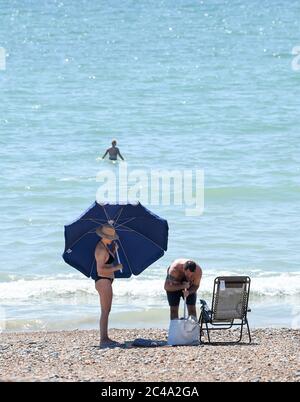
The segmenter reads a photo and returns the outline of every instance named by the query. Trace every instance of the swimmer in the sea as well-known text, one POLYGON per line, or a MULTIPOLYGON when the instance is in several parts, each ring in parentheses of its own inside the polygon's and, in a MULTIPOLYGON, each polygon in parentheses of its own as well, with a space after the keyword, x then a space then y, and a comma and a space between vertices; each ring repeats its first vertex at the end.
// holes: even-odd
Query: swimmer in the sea
POLYGON ((119 148, 116 146, 118 141, 114 140, 112 142, 112 147, 108 148, 102 158, 103 159, 105 158, 108 153, 109 155, 109 159, 113 161, 116 161, 118 157, 119 156, 124 162, 124 159, 120 152, 119 148))

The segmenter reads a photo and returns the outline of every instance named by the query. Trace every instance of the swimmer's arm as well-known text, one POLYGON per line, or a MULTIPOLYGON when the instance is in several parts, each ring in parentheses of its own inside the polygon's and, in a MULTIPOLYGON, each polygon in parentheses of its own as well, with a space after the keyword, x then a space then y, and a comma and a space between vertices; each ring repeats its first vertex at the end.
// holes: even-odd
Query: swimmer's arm
POLYGON ((102 158, 103 159, 104 159, 108 153, 108 151, 107 149, 105 153, 102 158))
POLYGON ((118 154, 123 161, 124 161, 124 159, 119 150, 118 148, 118 154))

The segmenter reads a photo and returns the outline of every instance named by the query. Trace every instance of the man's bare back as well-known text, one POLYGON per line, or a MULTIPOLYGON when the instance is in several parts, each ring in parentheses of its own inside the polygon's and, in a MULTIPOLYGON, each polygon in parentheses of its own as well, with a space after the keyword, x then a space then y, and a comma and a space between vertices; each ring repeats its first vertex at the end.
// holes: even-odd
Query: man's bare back
POLYGON ((184 282, 189 282, 190 286, 195 284, 199 285, 202 274, 202 270, 198 264, 196 264, 196 268, 195 272, 191 273, 185 271, 184 266, 189 259, 180 258, 182 259, 177 259, 173 261, 168 270, 168 279, 169 279, 175 283, 173 284, 180 284, 184 282), (188 279, 187 277, 188 274, 188 279))
POLYGON ((118 156, 123 160, 124 160, 123 156, 122 156, 118 147, 116 146, 117 142, 115 141, 116 140, 112 141, 112 147, 108 148, 102 158, 103 160, 108 153, 109 155, 109 159, 114 161, 117 160, 118 156))

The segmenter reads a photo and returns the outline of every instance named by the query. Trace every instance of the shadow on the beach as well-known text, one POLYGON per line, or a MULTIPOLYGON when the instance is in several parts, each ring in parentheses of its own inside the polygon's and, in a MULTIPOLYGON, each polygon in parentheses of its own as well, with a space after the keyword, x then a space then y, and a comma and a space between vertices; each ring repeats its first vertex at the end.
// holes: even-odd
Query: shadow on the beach
POLYGON ((248 342, 232 343, 224 342, 204 343, 192 345, 179 345, 175 346, 168 345, 167 341, 163 340, 140 339, 136 339, 131 341, 126 341, 113 346, 101 347, 99 345, 95 345, 91 346, 92 349, 101 350, 124 349, 133 349, 148 348, 171 347, 188 347, 186 346, 195 347, 221 347, 219 346, 228 347, 241 347, 239 346, 245 347, 258 346, 259 344, 253 341, 250 345, 248 342))
POLYGON ((163 340, 156 340, 150 339, 138 338, 132 341, 125 342, 125 348, 154 348, 168 346, 167 341, 163 340))
POLYGON ((135 339, 137 340, 127 341, 112 346, 102 347, 98 346, 100 345, 95 345, 91 346, 91 349, 102 350, 123 349, 147 348, 156 348, 161 347, 168 346, 167 341, 160 341, 148 339, 135 339))

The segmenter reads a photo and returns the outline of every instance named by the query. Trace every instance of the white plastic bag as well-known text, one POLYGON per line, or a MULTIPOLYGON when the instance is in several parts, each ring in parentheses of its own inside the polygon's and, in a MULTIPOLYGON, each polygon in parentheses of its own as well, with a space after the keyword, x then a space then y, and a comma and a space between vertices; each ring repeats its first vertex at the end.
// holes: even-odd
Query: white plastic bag
POLYGON ((192 319, 186 319, 182 318, 184 319, 179 319, 171 320, 170 323, 168 337, 168 345, 195 345, 199 343, 199 326, 197 322, 192 319))
POLYGON ((193 319, 193 317, 186 318, 186 302, 185 300, 184 311, 184 318, 171 320, 170 323, 168 337, 168 345, 176 346, 177 345, 195 345, 199 344, 200 331, 198 322, 193 319))

